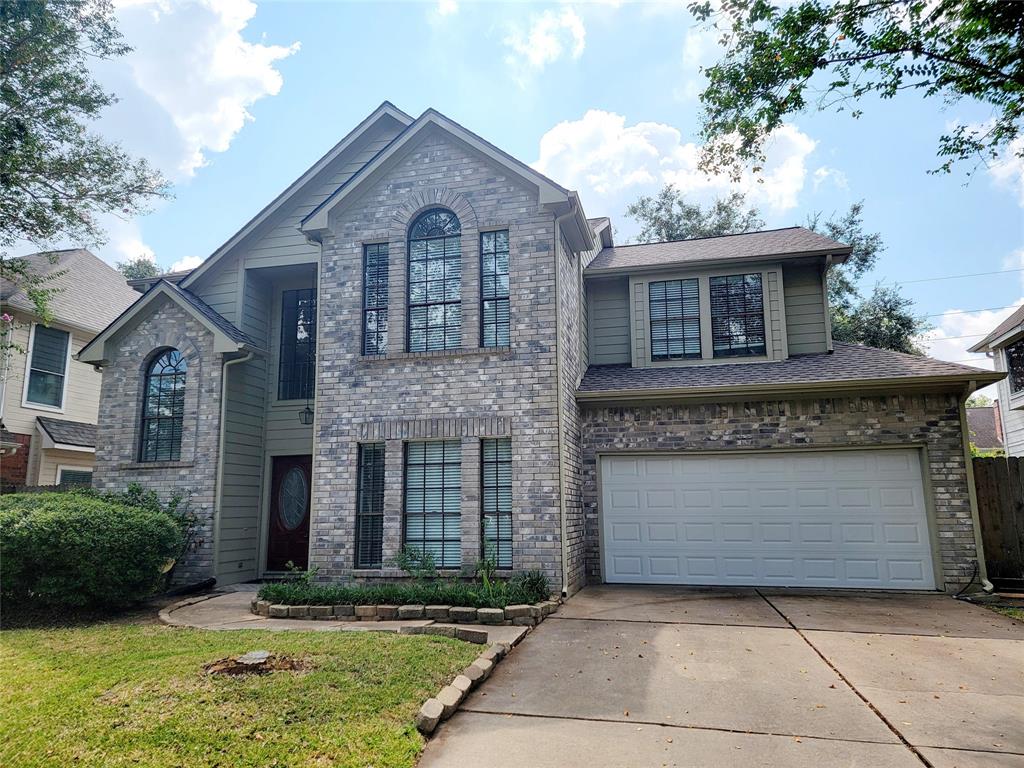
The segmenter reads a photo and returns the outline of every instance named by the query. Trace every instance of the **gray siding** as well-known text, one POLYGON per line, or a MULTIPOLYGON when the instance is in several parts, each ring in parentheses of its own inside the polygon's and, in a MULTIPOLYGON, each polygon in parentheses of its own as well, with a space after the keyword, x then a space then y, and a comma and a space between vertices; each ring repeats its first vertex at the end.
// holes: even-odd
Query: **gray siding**
POLYGON ((783 278, 787 334, 790 355, 800 354, 821 353, 827 351, 827 329, 821 275, 818 266, 787 266, 783 265, 783 278))
MULTIPOLYGON (((313 454, 313 426, 299 423, 299 412, 306 406, 304 401, 289 400, 283 401, 278 399, 278 379, 281 332, 281 312, 282 292, 286 290, 312 287, 315 277, 293 277, 286 280, 276 280, 270 294, 270 348, 269 371, 266 377, 267 391, 266 428, 265 436, 267 455, 296 455, 313 454)), ((318 320, 318 326, 322 327, 322 320, 318 320)))
POLYGON ((626 278, 613 278, 604 280, 587 280, 587 292, 589 331, 589 363, 595 365, 630 363, 628 282, 626 278))

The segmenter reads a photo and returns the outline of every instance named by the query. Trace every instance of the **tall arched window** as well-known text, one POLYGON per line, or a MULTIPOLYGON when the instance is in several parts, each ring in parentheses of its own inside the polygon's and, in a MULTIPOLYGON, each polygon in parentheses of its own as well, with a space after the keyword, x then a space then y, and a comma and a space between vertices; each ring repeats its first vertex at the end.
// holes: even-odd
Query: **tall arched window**
POLYGON ((431 209, 420 215, 410 226, 408 244, 408 316, 407 347, 410 352, 451 349, 461 347, 461 226, 455 213, 444 209, 431 209))
POLYGON ((167 349, 156 355, 146 370, 139 459, 143 462, 176 461, 180 460, 184 412, 184 402, 187 364, 177 349, 167 349))

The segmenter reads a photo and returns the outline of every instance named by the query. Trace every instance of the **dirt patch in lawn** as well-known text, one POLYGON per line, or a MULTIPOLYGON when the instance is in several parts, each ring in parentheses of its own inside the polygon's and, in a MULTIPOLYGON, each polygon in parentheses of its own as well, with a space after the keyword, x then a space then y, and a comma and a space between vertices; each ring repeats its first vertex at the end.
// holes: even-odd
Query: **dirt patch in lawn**
POLYGON ((230 657, 218 660, 203 666, 206 675, 224 675, 235 676, 268 674, 275 671, 304 671, 310 667, 306 661, 292 657, 272 654, 264 651, 254 651, 238 657, 230 657))

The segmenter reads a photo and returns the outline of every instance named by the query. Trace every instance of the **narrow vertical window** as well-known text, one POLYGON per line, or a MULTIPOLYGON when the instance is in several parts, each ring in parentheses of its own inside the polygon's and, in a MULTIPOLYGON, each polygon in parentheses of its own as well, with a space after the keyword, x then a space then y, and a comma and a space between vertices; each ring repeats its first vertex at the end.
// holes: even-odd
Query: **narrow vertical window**
POLYGON ((509 257, 509 232, 505 231, 487 232, 481 234, 481 305, 482 347, 507 346, 510 342, 509 257))
POLYGON ((649 301, 651 348, 651 359, 656 361, 695 358, 701 358, 699 290, 697 278, 691 279, 651 282, 649 286, 649 301))
POLYGON ((510 438, 481 440, 482 459, 481 463, 482 481, 482 534, 483 556, 494 560, 500 569, 512 569, 512 459, 510 438))
POLYGON ((187 366, 186 362, 177 349, 168 349, 156 356, 146 371, 139 460, 143 462, 180 461, 184 414, 184 401, 187 366))
POLYGON ((1019 341, 1010 345, 1005 348, 1008 375, 1008 381, 1011 393, 1017 393, 1024 390, 1024 341, 1019 341))
POLYGON ((407 347, 409 352, 454 349, 461 347, 461 225, 454 213, 441 209, 433 209, 419 216, 410 228, 408 244, 408 332, 407 347))
POLYGON ((315 289, 286 290, 282 292, 281 321, 278 400, 308 399, 313 397, 316 347, 316 302, 315 289))
POLYGON ((65 331, 36 324, 33 328, 32 348, 25 399, 25 403, 45 406, 49 408, 59 409, 63 408, 70 338, 70 334, 65 331))
POLYGON ((766 355, 762 281, 760 272, 751 274, 710 277, 711 316, 714 357, 766 355))
POLYGON ((388 322, 388 284, 389 252, 387 243, 364 245, 363 294, 363 355, 385 354, 387 350, 388 322))
POLYGON ((461 444, 459 440, 406 443, 405 464, 404 537, 406 546, 431 554, 439 568, 458 568, 461 564, 461 444))
POLYGON ((378 568, 382 566, 384 475, 385 443, 360 444, 358 451, 357 502, 356 527, 356 568, 378 568))

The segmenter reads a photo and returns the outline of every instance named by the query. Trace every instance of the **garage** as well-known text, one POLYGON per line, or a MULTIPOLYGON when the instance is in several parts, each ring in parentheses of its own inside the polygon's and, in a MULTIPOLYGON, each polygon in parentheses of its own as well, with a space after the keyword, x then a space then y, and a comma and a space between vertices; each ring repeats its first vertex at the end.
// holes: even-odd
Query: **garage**
POLYGON ((916 448, 711 454, 607 454, 600 456, 601 560, 604 581, 614 583, 780 586, 872 589, 934 589, 936 584, 920 451, 916 448))

